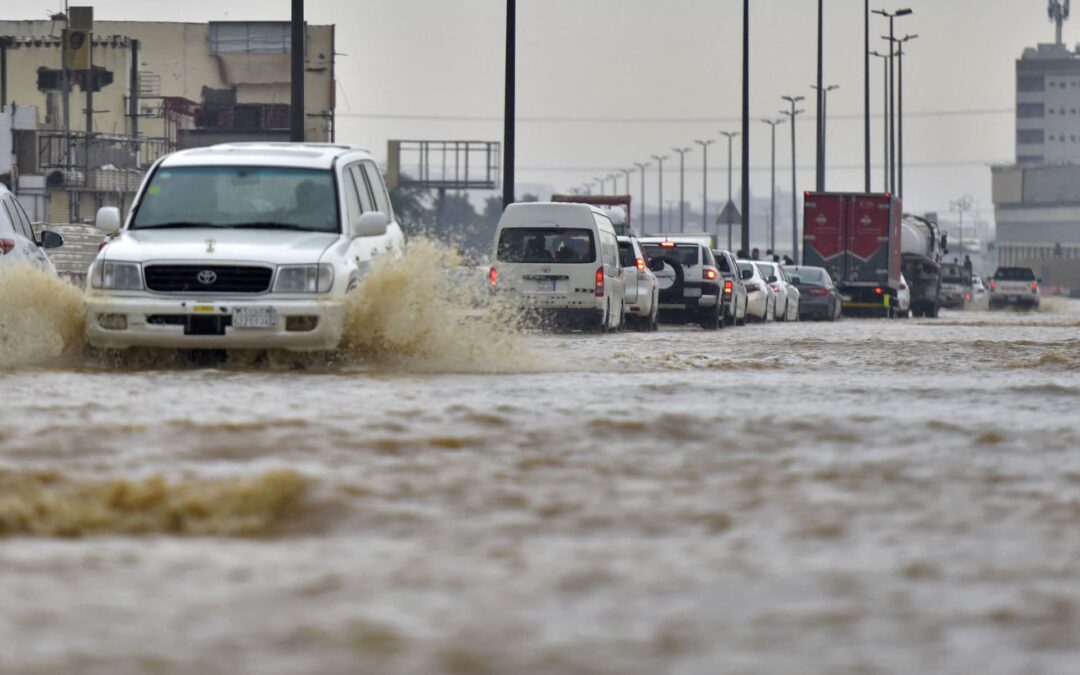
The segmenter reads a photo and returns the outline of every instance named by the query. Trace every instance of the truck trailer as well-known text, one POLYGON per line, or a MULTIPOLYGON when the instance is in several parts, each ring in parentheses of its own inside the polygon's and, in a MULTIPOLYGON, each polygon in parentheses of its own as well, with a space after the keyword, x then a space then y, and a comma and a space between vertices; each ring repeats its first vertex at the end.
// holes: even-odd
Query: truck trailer
POLYGON ((804 246, 803 265, 822 267, 828 270, 842 297, 843 312, 847 314, 865 314, 892 317, 901 277, 902 206, 899 198, 889 193, 824 193, 806 192, 804 202, 804 246))

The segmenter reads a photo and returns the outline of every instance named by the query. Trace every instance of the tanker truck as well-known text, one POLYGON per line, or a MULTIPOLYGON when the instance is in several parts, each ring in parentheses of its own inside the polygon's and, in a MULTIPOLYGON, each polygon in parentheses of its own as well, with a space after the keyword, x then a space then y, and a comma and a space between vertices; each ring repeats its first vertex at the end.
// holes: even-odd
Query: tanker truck
POLYGON ((936 318, 940 307, 941 275, 941 259, 947 245, 947 239, 944 235, 939 238, 937 224, 930 219, 909 214, 905 214, 903 219, 901 241, 901 267, 911 295, 911 311, 914 316, 936 318))

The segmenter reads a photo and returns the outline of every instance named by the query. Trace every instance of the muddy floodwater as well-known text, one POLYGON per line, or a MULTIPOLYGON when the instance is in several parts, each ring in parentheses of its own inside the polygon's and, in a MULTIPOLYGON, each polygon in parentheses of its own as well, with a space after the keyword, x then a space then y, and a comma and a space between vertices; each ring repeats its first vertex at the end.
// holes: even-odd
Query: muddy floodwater
POLYGON ((1080 302, 1048 300, 1039 314, 945 313, 940 320, 866 320, 755 326, 709 334, 689 327, 645 335, 525 335, 490 361, 407 362, 379 356, 323 365, 234 364, 205 368, 109 363, 79 355, 0 368, 0 674, 263 673, 679 673, 1077 673, 1080 648, 1080 302))

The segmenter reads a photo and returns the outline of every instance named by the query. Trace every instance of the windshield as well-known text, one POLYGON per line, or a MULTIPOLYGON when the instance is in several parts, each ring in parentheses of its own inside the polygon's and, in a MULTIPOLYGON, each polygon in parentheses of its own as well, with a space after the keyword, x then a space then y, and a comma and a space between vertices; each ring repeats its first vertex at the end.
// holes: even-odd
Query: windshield
POLYGON ((263 227, 269 229, 291 229, 322 232, 340 232, 334 177, 332 171, 273 167, 227 166, 162 168, 155 172, 144 194, 133 221, 132 229, 145 229, 175 227, 263 227))
POLYGON ((771 265, 759 263, 757 265, 763 277, 767 280, 776 275, 776 274, 771 265))
POLYGON ((971 283, 969 278, 965 272, 964 268, 958 265, 951 264, 942 266, 942 280, 944 283, 957 284, 967 284, 971 283))
POLYGON ((1036 277, 1032 269, 1028 268, 1023 268, 1007 267, 1005 268, 999 268, 995 273, 993 278, 997 280, 1012 281, 1035 281, 1036 277))
POLYGON ((535 228, 507 228, 502 231, 498 244, 497 257, 500 262, 523 263, 554 263, 571 264, 592 263, 596 261, 595 245, 592 231, 584 229, 572 229, 549 227, 535 228))
POLYGON ((826 281, 824 269, 808 267, 786 267, 785 269, 790 276, 797 280, 795 283, 824 285, 826 281))
POLYGON ((699 246, 695 244, 679 244, 675 246, 663 246, 659 244, 645 244, 643 248, 650 258, 667 258, 675 260, 684 267, 694 266, 700 264, 699 246))
POLYGON ((738 266, 741 272, 749 271, 754 272, 756 268, 753 263, 743 262, 738 262, 738 266))

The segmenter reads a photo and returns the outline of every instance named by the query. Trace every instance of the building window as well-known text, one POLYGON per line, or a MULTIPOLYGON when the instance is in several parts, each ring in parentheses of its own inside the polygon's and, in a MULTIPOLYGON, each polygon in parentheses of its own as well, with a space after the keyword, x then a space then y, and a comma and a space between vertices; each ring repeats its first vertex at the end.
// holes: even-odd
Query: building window
MULTIPOLYGON (((1029 130, 1018 130, 1017 135, 1017 142, 1020 144, 1040 144, 1044 143, 1044 130, 1040 129, 1031 129, 1029 130)), ((1050 135, 1050 140, 1054 140, 1054 136, 1050 135)))
POLYGON ((1043 118, 1045 114, 1045 106, 1041 103, 1019 103, 1017 106, 1017 118, 1043 118))
POLYGON ((287 22, 211 22, 209 36, 211 54, 286 54, 290 52, 291 38, 291 25, 287 22))
POLYGON ((1022 76, 1018 78, 1018 91, 1025 92, 1040 92, 1045 90, 1045 81, 1043 76, 1022 76))
POLYGON ((1044 157, 1040 155, 1021 155, 1017 157, 1017 163, 1022 164, 1034 164, 1043 163, 1044 157))

